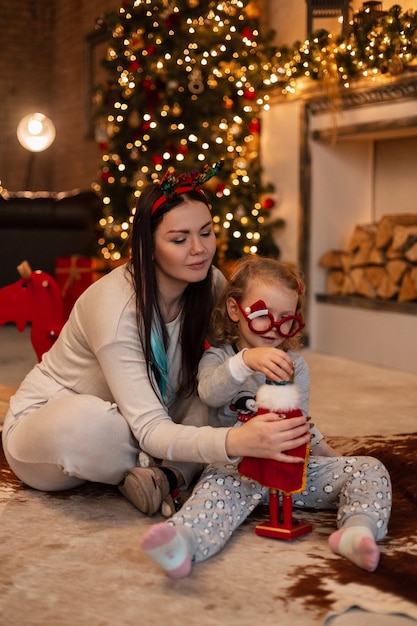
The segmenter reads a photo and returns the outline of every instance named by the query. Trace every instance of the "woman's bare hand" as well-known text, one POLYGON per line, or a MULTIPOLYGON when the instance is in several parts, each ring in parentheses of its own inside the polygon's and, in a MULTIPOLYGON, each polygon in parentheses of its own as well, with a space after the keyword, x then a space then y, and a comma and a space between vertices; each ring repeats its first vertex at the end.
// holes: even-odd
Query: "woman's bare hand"
POLYGON ((294 370, 292 361, 288 354, 279 348, 267 347, 258 347, 246 349, 243 353, 243 360, 246 365, 255 371, 264 373, 267 379, 276 382, 283 382, 291 380, 293 376, 294 370))
POLYGON ((302 458, 285 454, 293 449, 306 444, 310 441, 310 425, 305 416, 288 419, 279 418, 276 413, 268 413, 252 418, 241 426, 229 430, 226 441, 226 449, 229 457, 238 457, 249 456, 274 460, 289 463, 299 463, 304 462, 302 458))

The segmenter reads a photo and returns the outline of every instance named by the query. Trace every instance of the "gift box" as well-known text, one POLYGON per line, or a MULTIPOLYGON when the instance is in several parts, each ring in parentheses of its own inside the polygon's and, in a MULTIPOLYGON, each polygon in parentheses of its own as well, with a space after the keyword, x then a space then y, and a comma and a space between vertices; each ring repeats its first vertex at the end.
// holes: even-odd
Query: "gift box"
POLYGON ((91 284, 116 267, 126 262, 126 258, 119 261, 110 261, 103 258, 85 257, 77 255, 63 257, 58 257, 55 262, 55 277, 62 296, 65 320, 67 320, 76 300, 91 284))

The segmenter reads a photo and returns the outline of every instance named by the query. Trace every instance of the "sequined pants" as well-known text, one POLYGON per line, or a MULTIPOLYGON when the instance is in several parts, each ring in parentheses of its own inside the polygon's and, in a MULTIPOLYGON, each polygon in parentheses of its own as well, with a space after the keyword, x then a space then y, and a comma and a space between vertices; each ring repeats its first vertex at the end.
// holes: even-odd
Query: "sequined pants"
MULTIPOLYGON (((369 527, 373 529, 375 539, 380 541, 386 534, 391 508, 391 483, 388 471, 381 462, 372 457, 318 457, 311 456, 308 463, 306 487, 304 491, 293 496, 293 508, 333 509, 337 511, 336 519, 337 527, 341 529, 349 520, 349 526, 354 522, 353 517, 357 516, 358 523, 365 519, 369 527)), ((260 503, 268 503, 268 489, 256 482, 241 475, 233 464, 225 465, 209 465, 202 474, 189 499, 183 506, 168 522, 175 526, 184 526, 184 531, 194 552, 193 559, 197 562, 210 558, 224 547, 234 531, 260 503)))

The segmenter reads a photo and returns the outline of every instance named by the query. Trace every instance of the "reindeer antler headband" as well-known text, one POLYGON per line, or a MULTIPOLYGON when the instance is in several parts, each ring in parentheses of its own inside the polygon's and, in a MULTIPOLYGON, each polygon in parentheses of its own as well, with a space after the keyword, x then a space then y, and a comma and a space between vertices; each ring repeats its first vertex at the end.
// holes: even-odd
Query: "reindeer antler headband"
POLYGON ((184 173, 177 176, 173 168, 168 168, 161 180, 159 184, 163 195, 154 202, 151 211, 151 215, 165 202, 175 196, 192 191, 196 191, 204 197, 201 187, 204 183, 217 174, 225 162, 221 160, 210 166, 206 164, 201 172, 194 170, 188 173, 184 173))

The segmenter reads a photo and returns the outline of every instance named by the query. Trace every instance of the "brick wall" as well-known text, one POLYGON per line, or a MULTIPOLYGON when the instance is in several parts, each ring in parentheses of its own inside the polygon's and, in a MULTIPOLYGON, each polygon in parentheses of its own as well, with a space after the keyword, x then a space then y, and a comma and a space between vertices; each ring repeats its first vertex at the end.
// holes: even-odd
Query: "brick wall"
POLYGON ((54 170, 54 181, 57 189, 71 188, 75 186, 88 187, 97 175, 98 167, 101 155, 91 134, 91 128, 89 124, 89 108, 91 101, 91 86, 88 74, 88 56, 92 51, 85 38, 88 34, 94 31, 95 21, 102 14, 119 8, 122 0, 55 0, 56 14, 54 67, 56 98, 56 109, 57 129, 60 133, 61 139, 56 146, 56 158, 54 170))
MULTIPOLYGON (((0 131, 1 135, 0 150, 0 179, 5 187, 19 191, 25 183, 30 163, 30 154, 17 142, 16 131, 19 120, 27 113, 39 110, 52 117, 54 113, 50 91, 52 83, 52 74, 49 60, 51 56, 51 34, 53 30, 53 3, 33 0, 20 0, 18 5, 7 0, 0 0, 1 39, 0 48, 0 131)), ((43 186, 49 187, 52 182, 49 169, 50 154, 44 153, 36 162, 43 186)))
POLYGON ((89 189, 97 174, 100 153, 89 129, 88 118, 88 106, 90 99, 88 72, 88 45, 85 37, 94 30, 96 18, 102 14, 119 8, 121 0, 23 0, 13 3, 8 0, 0 0, 0 14, 2 36, 0 46, 0 131, 2 139, 0 143, 0 179, 3 186, 10 191, 33 190, 63 191, 76 188, 89 189), (19 120, 26 114, 35 111, 43 112, 55 122, 57 135, 54 143, 46 152, 32 155, 19 145, 16 135, 16 130, 19 120))

